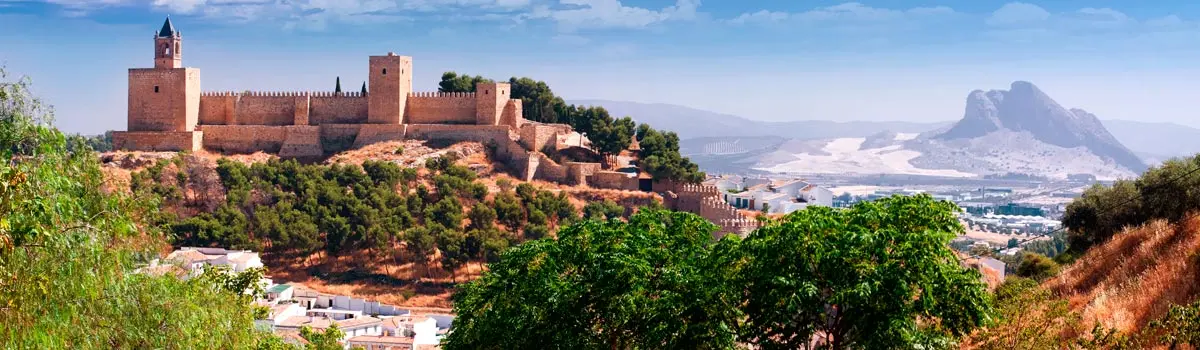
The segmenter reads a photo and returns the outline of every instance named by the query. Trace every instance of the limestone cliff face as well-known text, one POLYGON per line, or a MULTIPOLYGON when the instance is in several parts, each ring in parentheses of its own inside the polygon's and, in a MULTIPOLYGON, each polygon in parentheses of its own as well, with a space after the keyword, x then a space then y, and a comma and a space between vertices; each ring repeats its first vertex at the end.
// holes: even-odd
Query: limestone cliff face
POLYGON ((1018 81, 1011 84, 1010 90, 973 91, 968 95, 964 117, 947 131, 933 137, 942 140, 970 139, 979 138, 1001 130, 1030 133, 1037 141, 1064 148, 1083 147, 1102 159, 1110 160, 1134 172, 1143 172, 1147 168, 1142 160, 1113 137, 1095 116, 1080 109, 1065 109, 1030 82, 1018 81))

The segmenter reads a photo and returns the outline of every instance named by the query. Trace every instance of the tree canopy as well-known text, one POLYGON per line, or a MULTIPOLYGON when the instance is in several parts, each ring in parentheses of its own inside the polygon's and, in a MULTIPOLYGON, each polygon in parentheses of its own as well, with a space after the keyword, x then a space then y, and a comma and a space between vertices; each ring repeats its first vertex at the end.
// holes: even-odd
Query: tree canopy
POLYGON ((738 341, 770 349, 808 348, 815 340, 832 349, 863 348, 944 348, 988 320, 992 304, 979 273, 962 265, 947 244, 962 229, 955 216, 956 205, 924 195, 913 197, 896 196, 843 209, 811 207, 770 222, 741 241, 733 236, 712 243, 713 225, 693 214, 642 209, 627 222, 586 220, 560 230, 559 239, 530 242, 504 252, 481 278, 467 285, 455 295, 456 324, 446 348, 522 348, 551 343, 564 348, 730 348, 738 341))
POLYGON ((716 226, 693 214, 644 209, 627 221, 584 221, 559 230, 558 239, 532 241, 506 251, 484 276, 464 286, 454 297, 457 319, 445 345, 447 349, 497 349, 540 348, 547 344, 562 348, 678 349, 731 348, 735 337, 729 324, 737 309, 728 304, 728 294, 721 286, 719 258, 708 245, 716 226))
POLYGON ((1192 190, 1200 185, 1200 154, 1189 158, 1172 159, 1148 170, 1139 177, 1131 180, 1119 180, 1108 186, 1097 184, 1085 191, 1081 197, 1071 202, 1067 207, 1062 220, 1063 225, 1068 229, 1067 242, 1070 249, 1079 252, 1107 240, 1127 227, 1137 226, 1154 219, 1178 221, 1200 208, 1200 192, 1192 190))
POLYGON ((160 276, 136 272, 135 268, 156 256, 164 241, 160 233, 142 220, 157 208, 152 198, 135 198, 104 191, 104 181, 96 154, 85 144, 68 144, 69 139, 51 125, 51 117, 39 102, 28 93, 28 81, 9 81, 0 69, 0 183, 0 321, 0 344, 13 348, 47 349, 66 348, 253 348, 278 339, 254 330, 252 310, 246 299, 205 277, 183 281, 171 275, 160 276))
POLYGON ((816 206, 794 212, 755 231, 741 244, 743 258, 736 285, 743 286, 743 310, 747 316, 741 333, 753 342, 768 348, 799 348, 816 338, 833 348, 910 348, 917 345, 932 346, 964 334, 985 322, 990 311, 989 299, 979 273, 961 265, 947 243, 964 230, 954 214, 957 208, 952 202, 937 201, 926 195, 909 197, 897 196, 857 204, 844 210, 816 206))
MULTIPOLYGON (((575 131, 586 134, 595 149, 603 153, 615 154, 629 147, 635 135, 641 144, 642 169, 659 179, 689 182, 703 181, 704 175, 695 164, 679 153, 679 137, 673 132, 656 131, 646 124, 639 125, 629 117, 614 118, 601 106, 580 106, 568 104, 560 97, 555 95, 547 83, 526 77, 511 77, 508 82, 511 87, 511 98, 522 100, 523 117, 528 120, 545 123, 558 123, 570 125, 575 131), (646 141, 651 143, 647 149, 646 141)), ((445 72, 439 84, 439 91, 450 92, 475 92, 475 82, 493 81, 480 76, 460 75, 454 72, 445 72)))

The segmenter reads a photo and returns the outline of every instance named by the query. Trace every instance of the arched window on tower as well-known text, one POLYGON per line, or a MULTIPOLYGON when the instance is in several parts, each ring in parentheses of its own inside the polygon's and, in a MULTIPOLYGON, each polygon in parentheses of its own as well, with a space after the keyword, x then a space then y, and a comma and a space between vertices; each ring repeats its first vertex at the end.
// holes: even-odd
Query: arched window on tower
POLYGON ((383 69, 382 70, 382 75, 386 75, 387 73, 387 69, 385 68, 383 69))
POLYGON ((177 41, 174 46, 175 46, 173 51, 174 51, 177 55, 181 53, 180 52, 179 44, 177 41))

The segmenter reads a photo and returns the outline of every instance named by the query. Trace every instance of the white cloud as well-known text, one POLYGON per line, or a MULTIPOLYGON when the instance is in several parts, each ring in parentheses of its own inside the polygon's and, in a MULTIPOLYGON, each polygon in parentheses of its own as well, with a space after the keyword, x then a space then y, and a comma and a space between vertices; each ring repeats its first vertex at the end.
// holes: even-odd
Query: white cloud
POLYGON ((1044 21, 1050 18, 1051 14, 1043 8, 1033 4, 1018 2, 1012 2, 1004 5, 992 13, 986 20, 987 25, 1000 26, 1006 26, 1027 24, 1044 21))
POLYGON ((954 10, 946 6, 930 7, 920 7, 900 10, 872 7, 856 2, 849 2, 832 6, 813 9, 808 11, 792 13, 763 10, 744 13, 727 21, 734 24, 763 23, 774 23, 786 21, 815 24, 820 23, 871 23, 924 18, 956 14, 954 10))
POLYGON ((545 6, 538 6, 525 17, 532 19, 550 19, 557 23, 560 29, 565 32, 572 32, 584 29, 626 28, 642 28, 667 21, 678 20, 694 20, 697 15, 697 9, 700 5, 700 0, 677 0, 674 5, 657 10, 638 7, 626 6, 618 0, 560 0, 560 6, 555 7, 545 6))

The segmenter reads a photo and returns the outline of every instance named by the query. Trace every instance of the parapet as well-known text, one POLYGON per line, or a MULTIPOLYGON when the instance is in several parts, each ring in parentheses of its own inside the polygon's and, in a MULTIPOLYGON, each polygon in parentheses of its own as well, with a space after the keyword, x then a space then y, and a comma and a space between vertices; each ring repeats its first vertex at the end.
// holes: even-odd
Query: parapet
POLYGON ((341 93, 326 91, 242 91, 238 92, 232 91, 206 91, 201 93, 201 97, 219 97, 223 96, 234 97, 336 97, 357 98, 364 97, 361 92, 341 92, 341 93))
POLYGON ((475 93, 471 92, 409 92, 408 97, 431 98, 475 98, 475 93))

